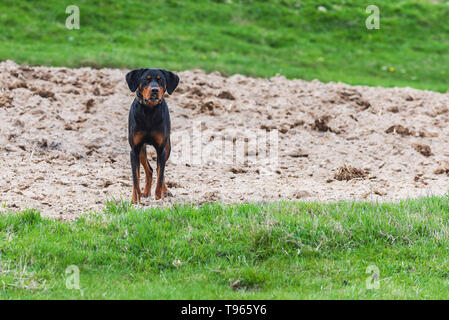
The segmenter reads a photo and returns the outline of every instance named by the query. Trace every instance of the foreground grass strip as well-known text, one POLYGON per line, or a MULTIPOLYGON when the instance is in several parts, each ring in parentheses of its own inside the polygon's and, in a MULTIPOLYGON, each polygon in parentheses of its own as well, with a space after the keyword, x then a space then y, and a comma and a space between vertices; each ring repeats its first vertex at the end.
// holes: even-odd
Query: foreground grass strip
POLYGON ((66 29, 66 7, 74 3, 55 0, 19 1, 15 0, 2 0, 0 4, 0 43, 0 60, 12 59, 20 63, 40 64, 71 67, 85 66, 100 67, 160 67, 178 71, 195 68, 231 74, 239 73, 262 77, 270 77, 279 73, 289 78, 318 79, 325 81, 341 81, 353 84, 392 86, 407 86, 444 92, 448 90, 449 66, 449 7, 446 1, 423 1, 409 0, 401 1, 379 0, 373 3, 359 0, 336 1, 332 0, 281 0, 259 1, 189 0, 177 1, 118 0, 114 1, 84 0, 75 1, 80 11, 80 30, 66 29), (374 4, 380 9, 380 30, 368 30, 365 25, 367 7, 374 4))
POLYGON ((381 204, 342 202, 326 204, 288 202, 234 205, 207 204, 199 207, 181 206, 165 209, 142 210, 130 207, 129 203, 114 201, 107 203, 104 212, 90 214, 72 222, 63 222, 41 218, 38 212, 30 210, 0 216, 0 299, 25 298, 151 298, 155 299, 186 298, 288 298, 448 298, 449 204, 449 196, 404 201, 394 204, 381 204), (80 289, 67 289, 66 283, 73 275, 73 270, 79 270, 80 289))

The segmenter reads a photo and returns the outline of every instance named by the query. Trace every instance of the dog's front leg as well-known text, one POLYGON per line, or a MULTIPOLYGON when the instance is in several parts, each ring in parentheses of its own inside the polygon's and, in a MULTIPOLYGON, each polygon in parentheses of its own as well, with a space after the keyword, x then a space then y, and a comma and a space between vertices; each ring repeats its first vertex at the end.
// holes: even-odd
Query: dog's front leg
POLYGON ((131 165, 133 180, 133 182, 132 203, 135 204, 140 203, 141 194, 140 185, 139 187, 140 173, 140 159, 139 161, 140 148, 136 147, 131 150, 130 155, 131 165))

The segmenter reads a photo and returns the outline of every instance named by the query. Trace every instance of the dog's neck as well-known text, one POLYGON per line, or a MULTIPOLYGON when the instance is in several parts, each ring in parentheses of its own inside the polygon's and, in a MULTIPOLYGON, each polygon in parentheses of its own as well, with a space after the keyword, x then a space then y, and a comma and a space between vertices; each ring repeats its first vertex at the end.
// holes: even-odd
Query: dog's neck
POLYGON ((144 117, 141 119, 152 119, 156 116, 160 114, 160 110, 162 110, 163 98, 162 98, 160 102, 158 104, 154 105, 147 105, 138 101, 137 102, 137 112, 141 114, 144 117))

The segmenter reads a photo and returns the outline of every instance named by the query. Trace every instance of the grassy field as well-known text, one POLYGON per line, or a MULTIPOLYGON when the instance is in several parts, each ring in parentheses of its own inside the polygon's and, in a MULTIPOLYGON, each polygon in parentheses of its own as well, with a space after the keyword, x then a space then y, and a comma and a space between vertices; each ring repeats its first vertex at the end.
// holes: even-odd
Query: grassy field
POLYGON ((199 68, 209 71, 219 70, 225 74, 241 73, 255 76, 268 77, 280 73, 290 78, 317 79, 324 81, 341 81, 353 84, 392 86, 407 86, 444 92, 448 90, 449 66, 449 6, 446 0, 436 1, 413 0, 399 1, 378 1, 282 0, 260 1, 245 0, 221 1, 201 1, 93 0, 50 0, 28 1, 4 0, 0 2, 0 59, 12 59, 20 63, 40 64, 62 66, 127 67, 157 66, 175 70, 199 68), (81 17, 79 30, 69 30, 65 27, 66 7, 73 4, 79 5, 81 17), (375 3, 380 9, 380 30, 367 30, 364 23, 367 18, 366 7, 375 3))
POLYGON ((129 207, 128 203, 114 201, 107 204, 103 212, 93 213, 71 223, 40 218, 39 213, 31 210, 16 214, 0 215, 0 298, 68 298, 73 299, 150 298, 154 299, 257 298, 277 299, 352 298, 376 299, 383 298, 448 298, 449 242, 449 195, 405 201, 395 204, 377 204, 342 202, 328 204, 283 202, 272 204, 223 205, 209 204, 199 207, 174 207, 169 209, 140 210, 129 207), (73 276, 72 270, 66 275, 66 268, 73 265, 79 268, 80 290, 66 288, 67 276, 73 276), (378 279, 370 280, 369 266, 378 272, 378 279), (373 285, 378 280, 379 288, 367 287, 367 281, 373 285))

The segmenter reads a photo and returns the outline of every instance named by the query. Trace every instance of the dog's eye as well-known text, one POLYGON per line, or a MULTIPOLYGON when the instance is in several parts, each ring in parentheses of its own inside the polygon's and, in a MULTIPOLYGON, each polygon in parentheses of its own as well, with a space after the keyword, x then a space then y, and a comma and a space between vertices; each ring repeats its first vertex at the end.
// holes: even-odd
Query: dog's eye
POLYGON ((151 76, 149 76, 145 77, 149 80, 151 79, 151 76))
POLYGON ((158 81, 159 79, 160 81, 161 77, 159 75, 156 77, 158 81))

